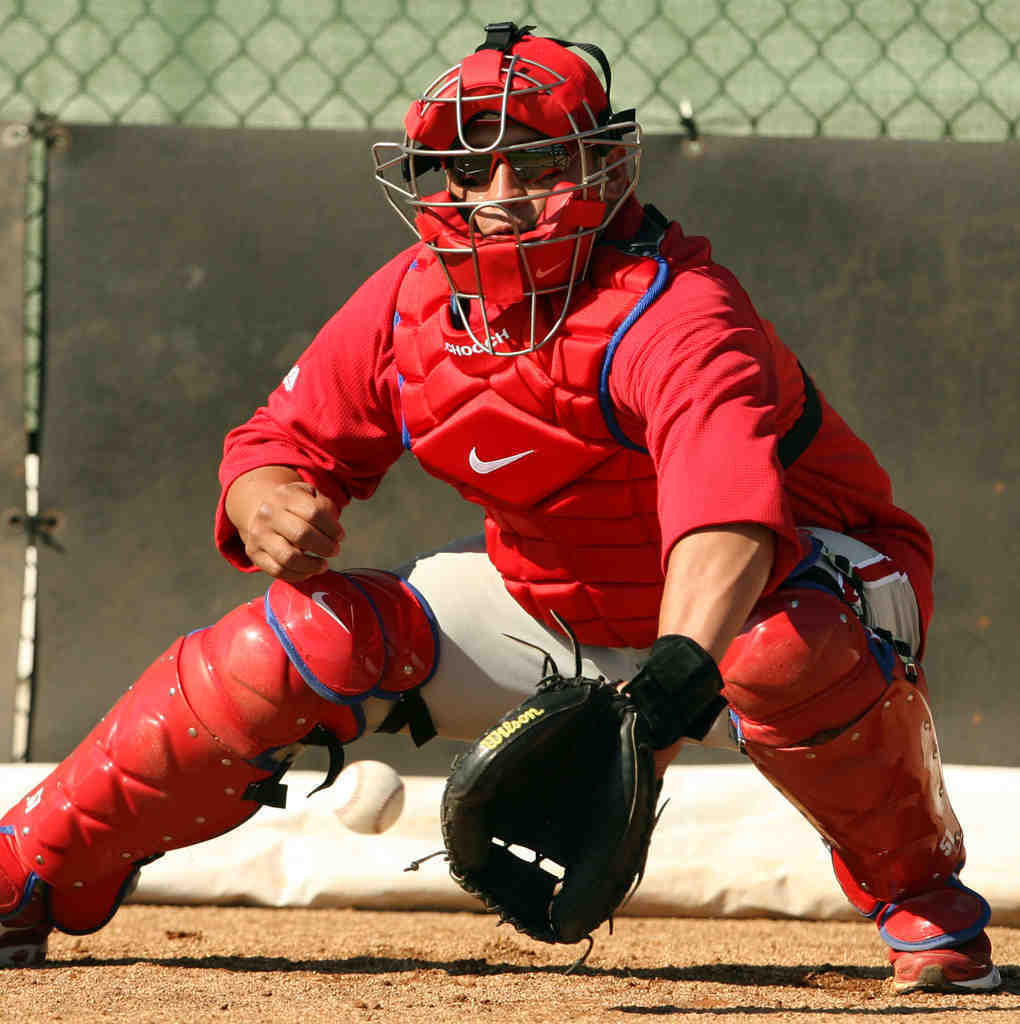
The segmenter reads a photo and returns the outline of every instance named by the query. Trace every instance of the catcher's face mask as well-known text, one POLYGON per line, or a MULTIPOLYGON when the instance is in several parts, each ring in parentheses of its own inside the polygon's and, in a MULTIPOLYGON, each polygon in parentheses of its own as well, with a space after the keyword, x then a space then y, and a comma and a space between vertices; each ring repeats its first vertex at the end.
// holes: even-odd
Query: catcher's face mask
POLYGON ((403 143, 377 143, 373 148, 377 179, 394 210, 436 255, 472 340, 493 355, 511 356, 533 351, 555 336, 567 314, 576 284, 586 276, 594 243, 637 183, 641 133, 631 111, 612 116, 608 98, 609 66, 600 49, 579 43, 601 63, 608 82, 605 90, 591 67, 562 41, 533 37, 510 22, 487 26, 487 41, 472 55, 434 80, 406 116, 403 143), (530 310, 528 335, 510 346, 489 327, 497 312, 527 300, 530 310), (473 301, 480 316, 467 315, 473 301))

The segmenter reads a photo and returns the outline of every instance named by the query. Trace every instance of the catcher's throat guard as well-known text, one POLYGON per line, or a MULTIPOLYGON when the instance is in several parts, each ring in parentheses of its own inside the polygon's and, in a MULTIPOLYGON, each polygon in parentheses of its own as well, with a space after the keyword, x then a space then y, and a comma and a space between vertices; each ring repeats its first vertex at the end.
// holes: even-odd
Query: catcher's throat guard
POLYGON ((555 671, 540 682, 538 692, 508 713, 456 760, 444 791, 441 813, 443 834, 452 877, 503 919, 537 940, 553 943, 577 943, 612 916, 642 876, 654 823, 658 788, 646 725, 628 699, 605 680, 562 676, 555 671))

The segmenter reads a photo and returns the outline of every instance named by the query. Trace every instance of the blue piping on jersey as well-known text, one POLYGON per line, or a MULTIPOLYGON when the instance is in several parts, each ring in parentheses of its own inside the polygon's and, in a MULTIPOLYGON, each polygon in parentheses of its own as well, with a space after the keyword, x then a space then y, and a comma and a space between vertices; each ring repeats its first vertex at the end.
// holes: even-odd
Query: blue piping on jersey
POLYGON ((664 257, 652 256, 659 264, 656 277, 647 291, 638 301, 614 333, 604 356, 600 377, 599 392, 599 404, 607 427, 611 435, 625 448, 647 454, 647 449, 628 438, 619 425, 612 404, 609 388, 609 380, 612 362, 619 344, 627 332, 664 290, 668 275, 668 266, 664 257))
MULTIPOLYGON (((409 431, 407 427, 406 422, 401 403, 401 441, 404 449, 410 451, 412 447, 412 443, 409 431)), ((405 381, 401 373, 398 371, 397 375, 398 393, 401 392, 405 381)))

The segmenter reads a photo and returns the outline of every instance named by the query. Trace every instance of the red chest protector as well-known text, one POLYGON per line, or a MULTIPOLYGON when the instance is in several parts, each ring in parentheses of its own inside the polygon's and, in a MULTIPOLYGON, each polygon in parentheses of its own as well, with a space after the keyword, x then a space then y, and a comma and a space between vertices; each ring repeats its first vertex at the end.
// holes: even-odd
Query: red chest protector
MULTIPOLYGON (((454 485, 464 497, 485 507, 487 550, 512 595, 529 613, 555 628, 553 609, 575 630, 581 643, 644 648, 654 642, 662 584, 655 476, 651 459, 640 445, 641 424, 618 422, 608 394, 609 367, 615 344, 665 285, 669 275, 664 260, 631 256, 605 245, 597 248, 589 283, 579 286, 569 314, 554 341, 531 353, 510 357, 487 354, 452 315, 446 279, 425 249, 409 270, 398 296, 394 336, 405 444, 428 472, 454 485)), ((489 319, 494 334, 509 346, 523 341, 528 319, 512 306, 489 319)))

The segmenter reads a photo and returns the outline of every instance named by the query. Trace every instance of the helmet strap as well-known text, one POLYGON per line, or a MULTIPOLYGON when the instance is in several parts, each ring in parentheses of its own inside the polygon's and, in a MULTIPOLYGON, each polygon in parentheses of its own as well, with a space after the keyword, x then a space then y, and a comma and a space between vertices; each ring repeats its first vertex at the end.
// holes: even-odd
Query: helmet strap
MULTIPOLYGON (((486 37, 484 42, 476 48, 476 52, 488 49, 495 49, 508 54, 515 44, 534 29, 534 25, 527 25, 519 28, 512 21, 485 24, 486 37)), ((570 41, 545 36, 549 41, 565 48, 575 47, 590 55, 598 64, 602 71, 606 85, 605 90, 608 101, 610 96, 611 84, 611 71, 609 62, 603 50, 595 44, 570 41)))
POLYGON ((528 25, 518 28, 515 23, 508 21, 503 22, 485 24, 486 40, 476 48, 476 52, 488 49, 495 49, 507 54, 516 43, 533 30, 536 26, 528 25))

